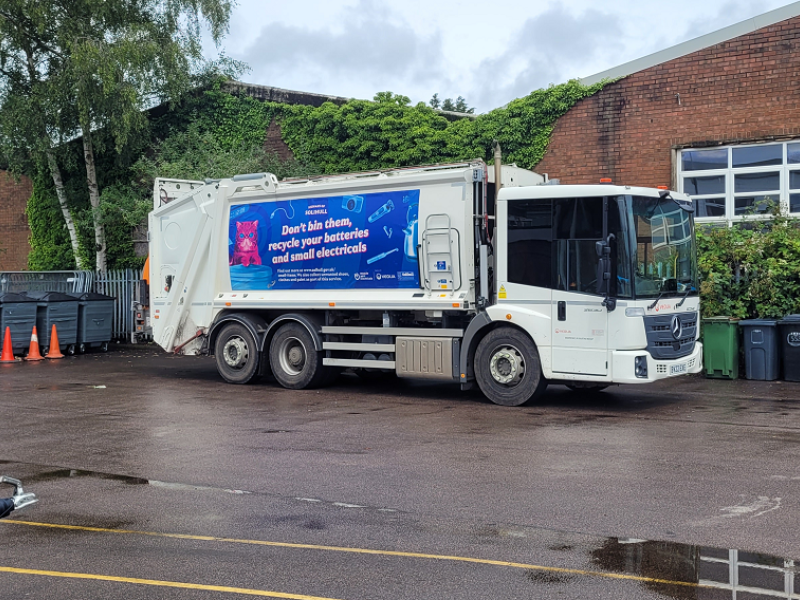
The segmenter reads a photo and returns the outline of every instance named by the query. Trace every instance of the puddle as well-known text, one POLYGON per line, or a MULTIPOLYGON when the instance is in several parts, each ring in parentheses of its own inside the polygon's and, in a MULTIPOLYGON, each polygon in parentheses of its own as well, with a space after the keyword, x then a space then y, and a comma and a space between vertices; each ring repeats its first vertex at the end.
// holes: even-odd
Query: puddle
POLYGON ((731 549, 724 549, 667 542, 638 540, 619 538, 609 538, 598 548, 590 553, 593 561, 602 570, 641 577, 643 586, 665 597, 680 600, 763 600, 778 598, 791 600, 800 599, 800 578, 796 574, 795 560, 731 549))
MULTIPOLYGON (((26 487, 40 483, 72 478, 83 478, 119 482, 128 485, 148 485, 152 487, 176 490, 191 491, 218 492, 237 495, 253 493, 244 490, 221 488, 217 487, 171 482, 166 482, 129 476, 92 471, 72 469, 53 469, 55 470, 44 471, 36 475, 26 477, 24 482, 26 487)), ((8 461, 0 461, 1 466, 8 461)))
POLYGON ((146 485, 151 482, 146 479, 121 475, 82 470, 70 469, 58 469, 50 471, 46 471, 39 474, 26 478, 25 483, 27 485, 69 478, 90 478, 120 482, 131 485, 146 485))

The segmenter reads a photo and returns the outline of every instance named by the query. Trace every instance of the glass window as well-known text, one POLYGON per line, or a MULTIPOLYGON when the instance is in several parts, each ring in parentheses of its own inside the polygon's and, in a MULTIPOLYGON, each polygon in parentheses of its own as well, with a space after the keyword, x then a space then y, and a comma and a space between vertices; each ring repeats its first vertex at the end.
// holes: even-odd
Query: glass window
POLYGON ((780 172, 759 172, 757 173, 736 174, 734 180, 734 191, 737 193, 749 193, 763 191, 771 191, 780 189, 780 172))
POLYGON ((770 144, 766 145, 732 148, 732 164, 733 168, 779 165, 783 163, 783 144, 770 144))
POLYGON ((680 161, 677 175, 680 189, 694 198, 697 219, 737 219, 750 214, 769 214, 775 205, 794 213, 800 212, 798 201, 800 191, 800 140, 786 142, 708 149, 689 149, 680 151, 680 161), (730 165, 724 164, 726 155, 730 157, 730 165), (715 169, 714 173, 701 173, 699 171, 715 169))
POLYGON ((580 198, 558 199, 554 200, 553 210, 555 235, 556 239, 585 239, 598 240, 602 238, 603 220, 603 197, 591 197, 589 198, 580 198))
POLYGON ((697 217, 725 217, 725 197, 719 197, 717 198, 703 198, 695 199, 696 213, 697 217))
POLYGON ((790 164, 796 164, 800 163, 800 143, 788 143, 787 146, 787 162, 790 164))
POLYGON ((758 195, 760 196, 736 197, 734 203, 735 215, 755 214, 765 214, 769 212, 771 205, 777 203, 779 199, 777 195, 758 195))
POLYGON ((596 247, 596 240, 559 240, 554 243, 556 258, 556 274, 555 289, 596 294, 598 257, 596 247))
POLYGON ((722 149, 698 150, 686 150, 681 153, 682 161, 682 171, 688 171, 708 170, 717 169, 724 169, 728 167, 728 148, 722 149))
POLYGON ((693 195, 725 194, 725 175, 716 175, 716 176, 684 178, 684 192, 693 195))
POLYGON ((696 290, 696 267, 694 263, 695 250, 691 216, 673 201, 655 198, 633 197, 632 214, 636 231, 636 260, 635 285, 637 298, 654 297, 666 292, 685 293, 696 290))
POLYGON ((550 199, 536 200, 508 201, 508 278, 510 282, 539 287, 551 287, 552 205, 550 199))

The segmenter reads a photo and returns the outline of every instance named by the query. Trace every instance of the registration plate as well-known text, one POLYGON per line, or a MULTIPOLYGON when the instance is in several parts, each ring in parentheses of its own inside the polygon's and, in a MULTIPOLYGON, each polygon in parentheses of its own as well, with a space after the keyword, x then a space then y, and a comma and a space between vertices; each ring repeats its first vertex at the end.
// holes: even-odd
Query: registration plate
POLYGON ((669 374, 671 375, 675 375, 687 372, 687 364, 685 363, 670 365, 670 369, 669 374))

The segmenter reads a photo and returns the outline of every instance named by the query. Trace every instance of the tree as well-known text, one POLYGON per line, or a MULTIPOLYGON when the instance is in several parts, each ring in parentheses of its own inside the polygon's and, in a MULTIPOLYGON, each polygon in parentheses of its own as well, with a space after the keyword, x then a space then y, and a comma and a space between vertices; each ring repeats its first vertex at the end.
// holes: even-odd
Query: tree
POLYGON ((462 96, 458 96, 454 102, 450 97, 442 101, 441 101, 436 92, 429 102, 429 106, 435 109, 439 109, 447 111, 470 114, 474 113, 475 109, 468 106, 466 101, 462 96))
MULTIPOLYGON (((242 71, 243 65, 226 59, 210 64, 203 60, 201 41, 202 25, 207 25, 216 44, 227 30, 232 5, 230 0, 116 0, 6 0, 12 10, 4 9, 2 27, 12 29, 16 35, 3 39, 3 56, 14 56, 12 75, 19 75, 22 64, 30 64, 26 87, 21 80, 0 106, 0 120, 6 120, 6 108, 14 106, 12 99, 42 110, 48 142, 61 141, 70 137, 81 137, 89 201, 92 209, 96 269, 106 269, 107 252, 95 158, 99 138, 96 134, 101 129, 118 153, 147 125, 145 109, 165 101, 176 101, 197 83, 201 71, 218 70, 231 74, 242 71), (43 91, 36 91, 33 80, 42 84, 43 91)), ((30 149, 47 146, 42 140, 37 146, 30 143, 30 135, 25 135, 30 149)))
POLYGON ((82 268, 79 251, 79 244, 74 220, 68 202, 55 146, 64 141, 64 133, 69 133, 70 126, 60 129, 68 119, 67 114, 53 109, 53 100, 62 94, 63 57, 55 50, 55 38, 54 15, 48 10, 53 5, 39 4, 33 5, 26 0, 7 0, 0 9, 0 84, 0 149, 7 159, 11 170, 17 172, 29 169, 31 163, 42 165, 52 178, 71 244, 77 268, 82 268), (19 149, 26 149, 27 153, 20 153, 19 149))

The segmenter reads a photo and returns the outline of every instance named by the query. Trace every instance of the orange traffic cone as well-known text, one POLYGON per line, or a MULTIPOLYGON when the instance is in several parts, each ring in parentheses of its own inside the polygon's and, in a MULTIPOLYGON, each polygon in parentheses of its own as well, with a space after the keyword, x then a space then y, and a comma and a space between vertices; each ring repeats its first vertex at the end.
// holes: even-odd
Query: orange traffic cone
POLYGON ((52 359, 59 359, 65 357, 60 351, 56 327, 53 323, 52 327, 50 339, 50 346, 49 350, 47 354, 47 358, 52 359))
POLYGON ((14 362, 15 360, 13 353, 11 335, 10 331, 10 327, 7 326, 5 331, 2 351, 2 355, 0 355, 0 362, 14 362))
POLYGON ((32 334, 29 349, 28 354, 25 360, 31 361, 38 360, 43 360, 44 358, 40 353, 37 333, 36 326, 33 326, 32 334))

